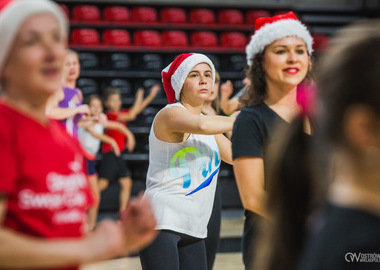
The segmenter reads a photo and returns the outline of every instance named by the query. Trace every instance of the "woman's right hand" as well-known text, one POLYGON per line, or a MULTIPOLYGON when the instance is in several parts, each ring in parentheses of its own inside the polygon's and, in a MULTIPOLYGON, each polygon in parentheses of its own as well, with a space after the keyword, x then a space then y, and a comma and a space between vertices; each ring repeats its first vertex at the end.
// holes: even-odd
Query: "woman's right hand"
POLYGON ((87 255, 84 263, 110 259, 120 255, 124 252, 124 248, 125 242, 124 240, 122 227, 117 223, 113 221, 109 220, 104 220, 97 225, 95 230, 87 235, 85 242, 84 250, 87 255))
POLYGON ((155 239, 158 233, 155 229, 156 225, 156 221, 152 207, 148 199, 141 194, 139 196, 130 200, 127 207, 121 214, 121 224, 124 232, 125 242, 125 251, 128 253, 135 252, 142 249, 155 239))
POLYGON ((226 83, 221 84, 220 89, 221 97, 228 99, 232 94, 233 92, 233 86, 231 81, 229 80, 225 82, 226 83))

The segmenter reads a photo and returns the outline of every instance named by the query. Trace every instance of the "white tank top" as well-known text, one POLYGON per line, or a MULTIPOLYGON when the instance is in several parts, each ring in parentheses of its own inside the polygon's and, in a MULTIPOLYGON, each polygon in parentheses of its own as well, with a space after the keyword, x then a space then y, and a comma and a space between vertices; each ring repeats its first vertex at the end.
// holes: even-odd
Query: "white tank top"
MULTIPOLYGON (((156 229, 160 230, 165 229, 171 230, 199 238, 205 238, 207 235, 207 227, 212 210, 218 174, 221 160, 219 150, 214 135, 208 135, 190 134, 189 138, 185 141, 180 143, 171 143, 160 141, 155 135, 152 123, 149 138, 149 166, 147 174, 147 185, 145 194, 150 197, 158 224, 156 229)), ((164 107, 177 106, 187 109, 180 103, 176 103, 164 107)))
MULTIPOLYGON (((86 129, 82 128, 78 128, 78 138, 80 142, 82 147, 85 151, 88 154, 95 157, 99 150, 101 141, 97 138, 96 138, 89 132, 86 129)), ((104 134, 104 126, 101 124, 97 123, 95 124, 94 125, 94 131, 100 134, 104 134)))

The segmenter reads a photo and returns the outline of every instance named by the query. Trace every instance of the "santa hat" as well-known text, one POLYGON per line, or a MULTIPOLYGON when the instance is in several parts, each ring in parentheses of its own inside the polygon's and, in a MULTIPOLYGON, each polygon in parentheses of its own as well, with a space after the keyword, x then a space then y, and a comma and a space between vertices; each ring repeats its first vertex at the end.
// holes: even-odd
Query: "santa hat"
POLYGON ((66 38, 68 27, 65 15, 64 14, 59 6, 53 2, 48 0, 0 0, 0 37, 1 41, 0 52, 0 73, 1 73, 7 57, 10 51, 10 49, 20 28, 25 20, 32 15, 42 13, 51 13, 58 21, 60 28, 61 38, 66 38))
POLYGON ((168 98, 169 104, 173 103, 177 100, 179 100, 180 94, 185 80, 192 69, 197 65, 201 63, 206 63, 211 67, 213 84, 214 86, 215 80, 215 69, 213 64, 211 60, 206 56, 202 54, 192 53, 179 55, 175 60, 164 69, 162 71, 162 80, 164 89, 168 98))
POLYGON ((310 56, 313 50, 312 48, 313 40, 310 34, 305 25, 302 24, 297 18, 293 12, 287 12, 289 13, 274 16, 272 17, 264 17, 256 19, 255 24, 255 31, 254 35, 252 35, 250 43, 246 46, 247 62, 250 67, 252 60, 256 54, 260 53, 264 50, 266 46, 277 40, 285 37, 294 36, 304 40, 305 41, 308 52, 310 56))

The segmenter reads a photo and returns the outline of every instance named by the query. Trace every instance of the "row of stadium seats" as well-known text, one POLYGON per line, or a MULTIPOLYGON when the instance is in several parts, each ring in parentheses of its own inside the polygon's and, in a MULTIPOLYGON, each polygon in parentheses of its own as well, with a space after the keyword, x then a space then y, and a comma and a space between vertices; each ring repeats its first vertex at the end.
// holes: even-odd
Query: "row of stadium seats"
MULTIPOLYGON (((153 30, 141 30, 133 32, 133 41, 129 31, 120 29, 109 29, 103 31, 101 37, 99 33, 96 29, 86 28, 72 29, 71 36, 71 40, 70 44, 73 46, 101 46, 99 45, 114 47, 130 47, 134 46, 143 47, 147 47, 176 48, 185 49, 189 47, 202 48, 215 48, 219 46, 222 48, 231 49, 244 49, 250 38, 240 32, 224 32, 219 35, 217 33, 209 31, 194 31, 190 33, 190 43, 189 41, 188 34, 184 31, 165 31, 161 32, 153 30)), ((317 50, 324 49, 329 39, 328 35, 320 34, 313 34, 314 40, 314 49, 317 50)))
MULTIPOLYGON (((110 71, 137 71, 160 72, 165 66, 169 64, 173 56, 167 56, 155 53, 136 53, 130 54, 119 52, 97 54, 93 52, 79 52, 79 57, 82 71, 95 71, 99 70, 110 71)), ((246 64, 246 57, 242 54, 223 54, 223 57, 219 57, 214 54, 208 54, 208 56, 213 62, 217 70, 229 72, 241 72, 244 68, 246 64)), ((157 76, 159 76, 158 72, 157 76)))
MULTIPOLYGON (((107 87, 111 87, 118 88, 120 92, 124 104, 128 107, 132 105, 135 95, 135 91, 140 87, 144 87, 146 96, 149 92, 151 87, 156 84, 161 84, 161 81, 157 79, 148 79, 135 81, 134 83, 130 80, 122 78, 98 79, 81 77, 77 82, 77 86, 82 92, 85 100, 87 96, 94 94, 102 96, 103 92, 107 87)), ((165 105, 167 102, 166 95, 163 90, 158 92, 158 94, 155 99, 158 105, 163 105, 159 102, 163 101, 165 105)), ((240 90, 241 80, 232 81, 236 91, 240 90)))
MULTIPOLYGON (((187 15, 186 9, 176 7, 164 8, 159 11, 153 7, 138 7, 128 8, 124 6, 106 6, 101 12, 100 8, 94 5, 76 5, 71 10, 64 4, 60 5, 72 22, 97 23, 105 22, 112 23, 127 23, 131 22, 140 23, 167 23, 184 24, 188 23, 193 24, 212 24, 243 25, 254 25, 255 18, 268 16, 272 15, 268 11, 262 10, 251 10, 244 12, 237 9, 223 9, 216 12, 214 10, 205 8, 192 8, 187 15)), ((280 12, 276 12, 276 14, 286 12, 281 10, 280 12)))
POLYGON ((71 40, 70 44, 74 46, 96 46, 103 45, 115 47, 130 47, 134 45, 136 46, 151 47, 170 47, 179 48, 196 47, 207 48, 220 46, 224 48, 232 48, 241 49, 246 47, 248 37, 242 33, 238 32, 227 32, 221 33, 218 38, 217 33, 209 31, 195 31, 190 33, 190 43, 187 32, 181 31, 165 31, 161 32, 153 30, 141 30, 133 32, 133 41, 129 31, 120 29, 108 29, 103 31, 101 35, 99 33, 96 29, 88 28, 79 28, 71 31, 71 40))

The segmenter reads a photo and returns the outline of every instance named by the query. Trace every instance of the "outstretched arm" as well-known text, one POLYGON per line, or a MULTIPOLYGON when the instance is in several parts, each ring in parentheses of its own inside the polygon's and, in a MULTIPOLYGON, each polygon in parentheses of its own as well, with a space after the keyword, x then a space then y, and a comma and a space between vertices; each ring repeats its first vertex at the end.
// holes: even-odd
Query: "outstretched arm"
POLYGON ((127 137, 127 146, 126 146, 129 152, 132 152, 135 146, 136 142, 135 137, 133 134, 126 126, 119 122, 113 121, 109 121, 105 124, 105 128, 109 129, 113 129, 117 130, 122 133, 127 137))
MULTIPOLYGON (((145 198, 139 197, 131 199, 126 209, 122 214, 121 222, 118 223, 108 220, 100 222, 94 232, 88 234, 82 238, 73 238, 48 240, 29 236, 12 230, 0 225, 0 268, 5 269, 46 268, 61 267, 77 265, 110 259, 125 254, 137 251, 149 244, 156 236, 158 231, 155 230, 156 220, 150 202, 145 198)), ((6 195, 0 194, 0 224, 2 224, 6 211, 7 199, 6 195)))
POLYGON ((151 102, 157 95, 158 91, 161 89, 160 85, 156 84, 157 85, 153 85, 150 91, 150 94, 145 98, 141 104, 139 109, 137 113, 138 114, 140 114, 151 102))
POLYGON ((111 137, 105 134, 103 134, 99 133, 94 130, 93 125, 89 125, 84 127, 91 135, 105 143, 106 143, 110 144, 116 156, 120 156, 120 150, 115 140, 111 137))
POLYGON ((136 93, 135 97, 135 101, 133 105, 129 110, 128 112, 122 113, 118 115, 117 121, 124 122, 132 121, 135 120, 140 111, 140 108, 143 101, 144 91, 142 88, 139 88, 136 93))
POLYGON ((232 165, 233 164, 232 153, 232 146, 231 142, 227 137, 222 134, 216 134, 215 137, 220 153, 221 157, 222 160, 227 163, 232 165))
POLYGON ((154 123, 154 132, 158 135, 165 133, 189 133, 211 135, 223 133, 232 130, 235 118, 222 116, 200 115, 193 114, 183 108, 176 106, 172 106, 174 107, 165 108, 158 114, 154 123))
MULTIPOLYGON (((85 238, 76 239, 72 238, 55 240, 50 240, 29 236, 12 230, 0 225, 0 268, 5 269, 46 268, 61 267, 74 265, 108 259, 116 256, 124 251, 123 233, 119 225, 113 222, 107 221, 101 223, 95 232, 87 235, 85 238)), ((7 197, 3 194, 0 198, 0 222, 1 225, 6 212, 7 197)))
POLYGON ((239 99, 236 97, 229 99, 233 92, 233 86, 231 82, 232 81, 228 81, 224 83, 223 83, 220 88, 221 96, 221 103, 220 105, 223 112, 227 115, 229 115, 239 108, 239 99))
POLYGON ((73 116, 80 113, 87 114, 89 114, 89 109, 88 105, 84 104, 81 105, 73 108, 62 108, 58 107, 59 102, 64 98, 63 95, 63 91, 61 90, 55 93, 52 97, 50 97, 47 103, 46 110, 46 114, 49 118, 59 120, 65 119, 73 116))

